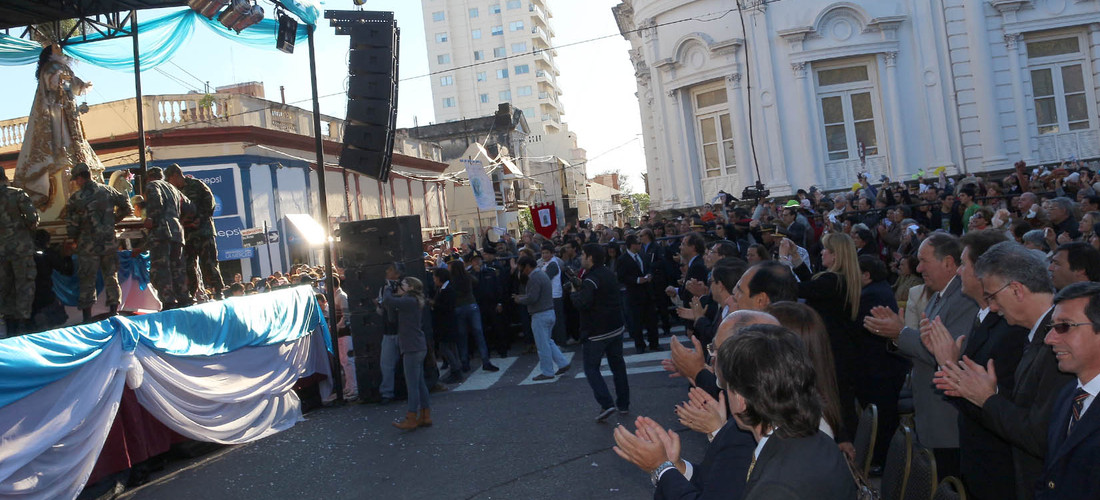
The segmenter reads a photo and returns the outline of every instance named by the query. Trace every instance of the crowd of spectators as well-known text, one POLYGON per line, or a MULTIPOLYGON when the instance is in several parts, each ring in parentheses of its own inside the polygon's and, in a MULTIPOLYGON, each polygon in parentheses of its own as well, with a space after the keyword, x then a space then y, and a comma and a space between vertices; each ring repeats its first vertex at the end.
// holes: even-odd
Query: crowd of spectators
MULTIPOLYGON (((1030 170, 1020 162, 1008 176, 945 175, 902 182, 870 182, 864 175, 852 189, 829 194, 812 187, 788 199, 736 200, 726 195, 692 213, 648 213, 637 226, 611 227, 569 224, 548 238, 526 231, 517 238, 490 230, 458 248, 434 248, 423 256, 433 279, 425 291, 430 315, 429 351, 441 352, 445 383, 461 383, 478 357, 484 370, 494 370, 490 355, 506 356, 515 348, 540 355, 539 381, 552 379, 571 370, 560 349, 584 343, 586 370, 606 355, 615 375, 617 397, 591 379, 603 422, 613 412, 628 413, 629 391, 621 369, 622 339, 630 337, 635 353, 665 350, 660 338, 682 324, 691 343, 672 337, 664 369, 692 385, 674 418, 711 441, 703 461, 694 466, 679 456, 678 436, 646 417, 637 417, 635 431, 615 430, 618 454, 650 473, 664 498, 690 497, 701 492, 758 497, 784 478, 754 467, 777 462, 776 452, 817 464, 794 488, 804 492, 819 487, 849 495, 866 482, 857 466, 836 469, 837 456, 852 462, 859 409, 874 403, 880 418, 870 473, 880 475, 894 431, 907 421, 918 445, 934 453, 940 477, 959 476, 971 498, 1058 497, 1100 489, 1099 478, 1082 472, 1096 465, 1094 453, 1075 449, 1099 438, 1092 433, 1081 441, 1067 440, 1063 427, 1082 426, 1100 379, 1100 330, 1100 284, 1100 249, 1100 176, 1079 163, 1030 170), (781 372, 749 383, 736 364, 733 343, 745 326, 764 323, 778 326, 750 329, 756 343, 800 346, 799 359, 783 358, 794 378, 803 365, 813 368, 810 379, 782 380, 781 372), (806 395, 768 388, 748 387, 745 383, 812 384, 806 395), (461 275, 462 302, 438 297, 461 275), (616 321, 592 316, 593 300, 616 321), (828 453, 815 435, 826 435, 835 446, 828 453), (1074 385, 1087 395, 1073 394, 1072 420, 1066 420, 1074 385)), ((262 289, 321 277, 300 269, 289 277, 269 277, 262 289)))

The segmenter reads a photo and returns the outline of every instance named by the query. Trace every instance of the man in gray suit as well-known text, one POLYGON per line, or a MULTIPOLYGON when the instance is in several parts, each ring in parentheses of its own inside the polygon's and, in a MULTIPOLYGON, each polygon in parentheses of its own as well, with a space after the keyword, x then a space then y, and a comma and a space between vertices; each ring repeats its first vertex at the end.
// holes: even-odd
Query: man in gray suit
MULTIPOLYGON (((935 455, 938 471, 941 476, 959 476, 959 441, 957 421, 957 410, 933 384, 933 377, 938 368, 936 359, 923 344, 918 330, 906 327, 901 317, 886 307, 877 306, 863 322, 868 331, 893 340, 891 346, 900 354, 911 360, 913 365, 911 376, 917 437, 922 445, 932 449, 935 455)), ((969 334, 979 308, 975 301, 963 294, 961 280, 955 275, 959 266, 962 248, 958 238, 948 233, 936 232, 925 239, 918 251, 918 270, 924 279, 926 287, 935 292, 925 309, 923 321, 939 317, 954 338, 969 334)))
MULTIPOLYGON (((1034 498, 1036 482, 1043 474, 1044 458, 1048 452, 1049 422, 1060 390, 1074 380, 1073 376, 1059 371, 1058 358, 1044 340, 1054 321, 1053 285, 1044 263, 1028 250, 1015 242, 1004 242, 993 246, 979 258, 974 266, 991 311, 1002 314, 1007 323, 1029 329, 1028 344, 1015 370, 1012 391, 999 391, 997 387, 996 365, 1000 360, 993 359, 985 368, 964 357, 965 366, 945 365, 934 382, 950 396, 962 397, 981 408, 982 424, 1011 445, 1015 472, 1016 499, 1023 500, 1034 498)), ((1040 486, 1052 490, 1061 483, 1051 482, 1040 486)), ((1078 498, 1073 496, 1063 496, 1059 498, 1078 498)))

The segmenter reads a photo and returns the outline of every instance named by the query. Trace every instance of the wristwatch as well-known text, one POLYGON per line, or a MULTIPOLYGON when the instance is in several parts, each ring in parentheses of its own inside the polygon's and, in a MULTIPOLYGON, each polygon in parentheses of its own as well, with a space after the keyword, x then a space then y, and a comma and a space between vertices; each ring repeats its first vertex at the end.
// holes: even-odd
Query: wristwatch
POLYGON ((665 461, 656 468, 651 474, 651 483, 656 487, 659 479, 664 472, 670 469, 676 469, 675 464, 670 461, 665 461))

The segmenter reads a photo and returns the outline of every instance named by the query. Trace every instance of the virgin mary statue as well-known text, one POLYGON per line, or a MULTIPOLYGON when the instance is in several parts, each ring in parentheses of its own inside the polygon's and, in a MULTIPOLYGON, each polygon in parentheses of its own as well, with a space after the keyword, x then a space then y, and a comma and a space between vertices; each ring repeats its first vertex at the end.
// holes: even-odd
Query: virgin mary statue
POLYGON ((75 100, 76 96, 83 94, 93 85, 76 77, 71 68, 71 59, 65 56, 59 45, 49 45, 41 51, 35 76, 39 82, 28 119, 27 128, 17 162, 13 183, 27 192, 36 206, 44 212, 45 218, 59 218, 60 209, 69 195, 67 170, 77 163, 87 164, 94 179, 101 183, 104 167, 86 139, 75 100))

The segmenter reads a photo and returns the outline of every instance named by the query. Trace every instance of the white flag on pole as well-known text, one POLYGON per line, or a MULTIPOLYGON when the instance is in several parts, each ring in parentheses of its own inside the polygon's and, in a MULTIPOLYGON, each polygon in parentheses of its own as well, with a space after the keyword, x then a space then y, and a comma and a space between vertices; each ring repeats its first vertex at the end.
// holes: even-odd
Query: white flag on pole
POLYGON ((485 171, 482 161, 478 160, 467 160, 463 159, 462 162, 465 166, 469 181, 474 194, 477 205, 480 210, 495 210, 497 206, 496 201, 495 191, 491 180, 485 171))

